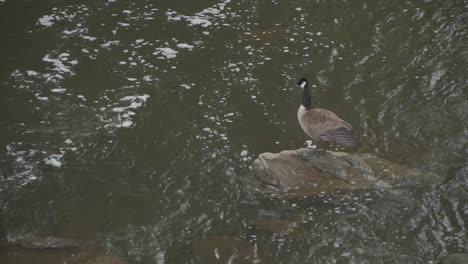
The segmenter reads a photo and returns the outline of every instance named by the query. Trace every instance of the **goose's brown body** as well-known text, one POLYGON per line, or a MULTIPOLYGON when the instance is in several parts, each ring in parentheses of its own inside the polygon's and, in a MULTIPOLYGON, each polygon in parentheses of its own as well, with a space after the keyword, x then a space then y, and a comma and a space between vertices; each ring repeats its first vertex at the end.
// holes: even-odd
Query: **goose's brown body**
POLYGON ((317 108, 306 110, 304 106, 301 105, 298 111, 298 120, 304 132, 316 142, 328 142, 340 144, 353 147, 357 146, 358 142, 353 132, 353 129, 351 125, 340 118, 332 112, 325 109, 317 108))
POLYGON ((302 103, 298 110, 298 120, 304 132, 317 143, 324 142, 329 142, 355 147, 358 145, 358 141, 354 134, 352 126, 340 118, 335 114, 328 110, 320 108, 311 108, 311 93, 307 79, 301 79, 298 84, 303 90, 303 98, 302 103))

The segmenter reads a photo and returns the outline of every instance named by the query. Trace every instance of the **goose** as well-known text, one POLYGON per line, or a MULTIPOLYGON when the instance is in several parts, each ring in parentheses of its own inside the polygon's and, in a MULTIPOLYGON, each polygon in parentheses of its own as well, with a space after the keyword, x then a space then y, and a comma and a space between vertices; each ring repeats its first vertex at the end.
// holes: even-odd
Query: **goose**
MULTIPOLYGON (((311 108, 312 105, 311 100, 311 90, 309 87, 309 82, 306 78, 301 78, 298 83, 303 91, 303 98, 297 114, 299 123, 304 132, 316 143, 327 142, 339 144, 356 148, 358 144, 358 140, 354 134, 352 126, 340 118, 334 113, 328 110, 320 108, 311 108)), ((308 142, 308 148, 312 147, 308 142)))

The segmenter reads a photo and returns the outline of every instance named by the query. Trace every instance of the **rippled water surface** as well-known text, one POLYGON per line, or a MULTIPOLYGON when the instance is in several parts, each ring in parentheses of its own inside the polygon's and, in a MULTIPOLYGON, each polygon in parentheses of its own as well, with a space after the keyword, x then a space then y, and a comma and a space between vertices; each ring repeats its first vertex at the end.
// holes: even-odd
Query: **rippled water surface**
POLYGON ((130 263, 427 263, 448 252, 468 252, 468 1, 409 1, 260 1, 246 0, 160 1, 156 0, 54 1, 0 0, 0 228, 6 239, 32 236, 51 236, 77 239, 102 245, 108 253, 119 257, 130 263), (261 153, 302 147, 306 139, 297 122, 296 111, 302 98, 296 83, 301 76, 313 81, 313 104, 333 111, 352 124, 362 143, 359 152, 375 153, 383 158, 431 172, 423 179, 406 179, 392 189, 340 194, 292 201, 260 193, 248 185, 251 162, 261 153))

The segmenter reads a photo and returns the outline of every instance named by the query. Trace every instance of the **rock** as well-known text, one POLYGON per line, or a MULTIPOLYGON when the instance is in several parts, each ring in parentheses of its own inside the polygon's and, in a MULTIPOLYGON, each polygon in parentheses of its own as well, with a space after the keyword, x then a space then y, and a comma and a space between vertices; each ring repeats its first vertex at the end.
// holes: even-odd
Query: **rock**
POLYGON ((66 261, 67 263, 76 264, 127 264, 127 262, 115 256, 107 255, 106 254, 102 249, 96 248, 85 248, 66 261))
POLYGON ((126 264, 127 262, 118 258, 114 256, 106 255, 101 255, 99 256, 95 256, 94 258, 90 259, 85 263, 87 264, 126 264))
POLYGON ((4 242, 0 243, 0 263, 14 264, 19 263, 49 263, 53 264, 57 263, 86 264, 126 264, 125 261, 113 256, 107 255, 105 251, 99 246, 88 243, 84 243, 78 240, 53 237, 31 237, 33 236, 4 242))
POLYGON ((3 247, 17 248, 32 249, 59 249, 82 248, 82 243, 78 240, 59 238, 50 236, 48 237, 30 237, 4 242, 0 245, 3 247))
POLYGON ((27 239, 23 239, 16 242, 20 243, 25 248, 45 249, 62 248, 60 249, 71 248, 81 248, 83 244, 79 241, 71 239, 60 238, 54 237, 48 236, 50 237, 36 237, 27 239))
POLYGON ((468 254, 458 253, 453 253, 444 256, 440 258, 438 263, 441 264, 468 264, 468 254))
POLYGON ((373 172, 375 177, 380 180, 384 180, 388 182, 393 182, 400 181, 403 179, 417 179, 418 182, 424 182, 427 184, 436 183, 440 178, 428 172, 424 173, 420 170, 415 168, 410 168, 407 166, 395 163, 386 159, 380 158, 375 155, 371 154, 357 154, 371 168, 373 172), (422 176, 426 176, 424 180, 422 176))
POLYGON ((294 237, 298 237, 296 233, 300 234, 304 233, 303 227, 301 225, 299 220, 297 219, 260 219, 253 225, 260 230, 269 232, 294 235, 294 237))
POLYGON ((335 152, 331 151, 323 152, 315 152, 309 149, 303 148, 295 150, 286 150, 276 154, 270 153, 266 153, 260 154, 253 164, 253 174, 260 188, 277 190, 287 193, 289 197, 300 196, 314 196, 324 193, 331 193, 343 190, 350 190, 367 189, 377 187, 387 187, 400 177, 411 175, 415 176, 421 174, 418 170, 405 167, 377 157, 370 154, 350 154, 342 152, 335 152))

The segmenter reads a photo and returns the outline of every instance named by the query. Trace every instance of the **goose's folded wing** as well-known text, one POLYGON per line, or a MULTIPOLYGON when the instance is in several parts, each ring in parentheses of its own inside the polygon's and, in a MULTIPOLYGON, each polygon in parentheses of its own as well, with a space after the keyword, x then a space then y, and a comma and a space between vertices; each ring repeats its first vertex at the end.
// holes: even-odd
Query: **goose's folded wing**
POLYGON ((343 127, 339 127, 337 128, 333 129, 320 133, 328 139, 326 141, 349 146, 353 146, 353 147, 358 145, 358 141, 352 130, 347 129, 349 128, 343 127))
POLYGON ((340 118, 332 112, 324 109, 317 108, 309 111, 308 121, 309 125, 308 127, 314 131, 319 137, 322 141, 329 142, 351 146, 358 146, 358 140, 354 134, 352 126, 340 118))

